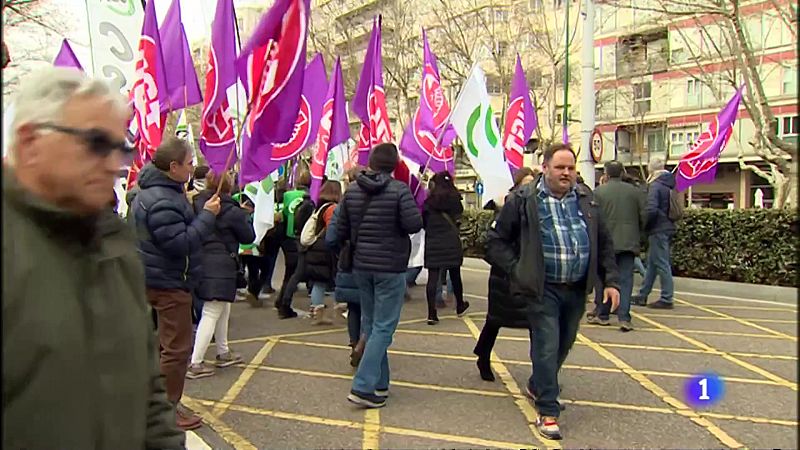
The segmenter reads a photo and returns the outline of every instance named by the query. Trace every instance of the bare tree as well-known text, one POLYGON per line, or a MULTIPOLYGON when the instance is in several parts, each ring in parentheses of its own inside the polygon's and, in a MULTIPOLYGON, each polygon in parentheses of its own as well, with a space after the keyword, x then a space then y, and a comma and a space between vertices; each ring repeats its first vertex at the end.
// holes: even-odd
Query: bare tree
MULTIPOLYGON (((775 126, 776 120, 771 105, 775 100, 766 93, 765 83, 768 75, 761 67, 766 58, 760 44, 766 36, 750 36, 740 0, 652 0, 648 2, 636 2, 636 6, 622 0, 611 0, 617 7, 656 12, 668 19, 684 18, 692 21, 692 28, 698 30, 698 35, 691 35, 687 29, 679 27, 674 28, 689 55, 688 61, 694 62, 687 72, 702 82, 721 104, 743 84, 745 88, 742 102, 754 125, 755 132, 748 143, 766 165, 767 170, 745 161, 744 146, 740 146, 738 157, 739 165, 742 170, 751 171, 770 183, 774 191, 773 207, 778 208, 796 204, 796 194, 793 188, 796 177, 797 143, 780 137, 775 126), (729 62, 721 68, 709 66, 709 62, 729 62), (701 16, 711 15, 715 20, 711 23, 700 20, 701 16), (708 45, 698 46, 698 39, 708 45)), ((770 9, 755 14, 772 14, 777 23, 789 32, 795 43, 797 39, 797 11, 791 3, 770 1, 770 9)), ((768 29, 767 33, 776 32, 768 29)))
POLYGON ((34 69, 50 63, 54 54, 53 49, 53 42, 64 33, 67 28, 68 19, 50 0, 4 0, 2 4, 3 48, 4 53, 3 92, 4 97, 15 92, 21 78, 34 69))
MULTIPOLYGON (((580 43, 575 38, 580 22, 579 10, 574 14, 574 18, 556 16, 556 20, 549 16, 542 7, 532 8, 533 1, 517 7, 518 12, 515 16, 519 21, 518 29, 525 31, 520 41, 526 45, 519 50, 523 57, 523 64, 527 67, 536 67, 536 76, 528 79, 536 94, 533 99, 539 120, 539 125, 536 130, 536 134, 540 149, 546 148, 550 144, 561 139, 561 121, 557 118, 563 110, 557 107, 558 103, 564 101, 558 95, 558 88, 563 88, 566 75, 566 56, 568 52, 573 55, 579 52, 580 43), (566 33, 568 25, 570 34, 567 44, 566 33)), ((578 89, 580 85, 579 71, 576 64, 570 62, 569 73, 569 89, 578 89)))

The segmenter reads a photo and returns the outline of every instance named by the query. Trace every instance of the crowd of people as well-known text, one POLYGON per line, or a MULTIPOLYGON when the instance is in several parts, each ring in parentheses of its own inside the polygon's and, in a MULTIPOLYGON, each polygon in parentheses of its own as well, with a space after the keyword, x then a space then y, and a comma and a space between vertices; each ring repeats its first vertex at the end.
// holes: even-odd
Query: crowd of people
MULTIPOLYGON (((329 324, 334 314, 346 316, 354 375, 348 401, 372 409, 386 405, 391 382, 388 352, 405 302, 423 267, 427 270, 427 323, 435 327, 446 298, 453 298, 457 316, 467 313, 461 270, 464 259, 460 235, 463 202, 450 172, 432 175, 424 204, 418 205, 409 186, 392 176, 400 158, 394 143, 379 144, 371 150, 367 167, 350 168, 342 181, 324 180, 317 199, 311 199, 309 171, 300 170, 292 186, 282 179, 275 186, 274 226, 257 242, 254 227, 255 194, 239 187, 233 174, 194 166, 191 148, 182 140, 167 137, 138 176, 137 187, 128 193, 128 217, 120 221, 109 198, 126 146, 127 104, 105 84, 72 70, 52 68, 31 76, 20 88, 9 156, 4 163, 3 403, 4 411, 4 443, 14 448, 83 447, 183 448, 183 431, 201 427, 201 419, 180 404, 186 379, 206 378, 243 360, 228 344, 231 306, 240 290, 253 308, 260 308, 271 294, 281 320, 299 316, 291 303, 304 282, 311 298, 311 323, 329 324), (277 292, 271 284, 279 253, 283 253, 284 275, 277 292), (204 361, 213 338, 216 352, 211 366, 204 361), (39 282, 42 273, 55 280, 39 282)), ((548 439, 561 439, 558 374, 577 336, 589 293, 595 291, 595 309, 586 315, 589 323, 605 326, 616 311, 621 331, 632 331, 630 305, 644 305, 657 275, 661 278, 661 298, 650 307, 672 308, 669 242, 675 228, 670 202, 674 179, 660 160, 651 161, 649 187, 626 175, 620 162, 606 163, 604 179, 594 192, 578 180, 575 154, 569 145, 555 144, 544 151, 541 169, 520 168, 509 193, 486 204, 496 215, 487 234, 486 260, 490 265, 487 318, 474 351, 480 378, 494 382, 490 356, 501 327, 529 329, 533 370, 525 391, 539 412, 535 428, 548 439), (649 249, 641 292, 632 296, 633 274, 646 235, 649 249)))

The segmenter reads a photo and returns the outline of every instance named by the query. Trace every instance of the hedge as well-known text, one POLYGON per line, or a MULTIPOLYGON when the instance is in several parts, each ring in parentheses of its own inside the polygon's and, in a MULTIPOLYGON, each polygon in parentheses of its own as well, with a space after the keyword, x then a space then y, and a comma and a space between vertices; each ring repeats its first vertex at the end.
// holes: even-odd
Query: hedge
MULTIPOLYGON (((673 273, 677 276, 770 285, 797 286, 797 271, 796 260, 798 249, 797 233, 800 223, 794 210, 766 210, 762 209, 730 210, 688 209, 684 218, 678 225, 678 230, 673 242, 672 255, 673 273)), ((493 217, 492 211, 466 210, 462 221, 461 236, 466 256, 483 258, 486 244, 486 232, 493 217)))

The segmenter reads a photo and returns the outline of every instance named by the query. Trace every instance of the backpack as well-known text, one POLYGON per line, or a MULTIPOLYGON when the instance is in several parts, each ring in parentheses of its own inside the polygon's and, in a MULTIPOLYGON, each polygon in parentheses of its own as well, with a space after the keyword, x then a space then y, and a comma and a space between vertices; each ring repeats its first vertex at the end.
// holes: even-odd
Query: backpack
POLYGON ((305 247, 310 247, 320 238, 325 231, 326 227, 322 226, 320 219, 329 208, 335 204, 331 202, 329 202, 324 204, 312 214, 303 226, 300 236, 300 244, 305 247), (318 231, 321 225, 322 231, 318 231))
POLYGON ((669 190, 669 202, 668 217, 672 222, 676 222, 681 220, 684 216, 684 196, 678 192, 674 188, 669 190))

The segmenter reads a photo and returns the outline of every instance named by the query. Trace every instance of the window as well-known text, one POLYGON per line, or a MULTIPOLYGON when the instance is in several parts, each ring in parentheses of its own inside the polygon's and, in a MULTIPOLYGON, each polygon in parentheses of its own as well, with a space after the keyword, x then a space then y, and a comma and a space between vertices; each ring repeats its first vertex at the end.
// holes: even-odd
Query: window
POLYGON ((641 115, 650 111, 651 103, 651 82, 645 82, 643 83, 633 84, 634 104, 634 115, 641 115))
POLYGON ((543 1, 545 0, 530 0, 530 10, 535 12, 540 11, 543 9, 543 1))
POLYGON ((527 78, 529 82, 530 88, 537 88, 542 86, 542 73, 540 69, 529 69, 527 74, 527 78))
POLYGON ((494 17, 496 21, 505 22, 507 22, 509 18, 509 11, 507 10, 502 9, 498 9, 494 11, 494 17))
POLYGON ((686 106, 698 106, 700 103, 700 94, 702 86, 700 80, 693 78, 687 79, 687 87, 686 106))
POLYGON ((487 90, 489 94, 503 94, 503 88, 501 85, 499 78, 495 77, 487 77, 487 90))
POLYGON ((649 131, 645 133, 647 149, 649 153, 662 153, 666 151, 663 131, 659 130, 660 131, 649 131))
POLYGON ((698 139, 700 132, 695 128, 686 128, 684 129, 672 130, 670 134, 670 140, 669 144, 670 156, 679 156, 690 150, 694 143, 698 139))
POLYGON ((798 135, 798 130, 800 130, 800 116, 789 116, 781 118, 782 126, 779 135, 784 136, 798 135))
POLYGON ((509 43, 505 41, 501 41, 497 43, 497 54, 500 58, 504 58, 508 55, 509 47, 509 43))
POLYGON ((782 94, 796 96, 798 91, 798 84, 797 86, 798 71, 796 65, 795 67, 784 67, 783 69, 782 90, 782 94))

